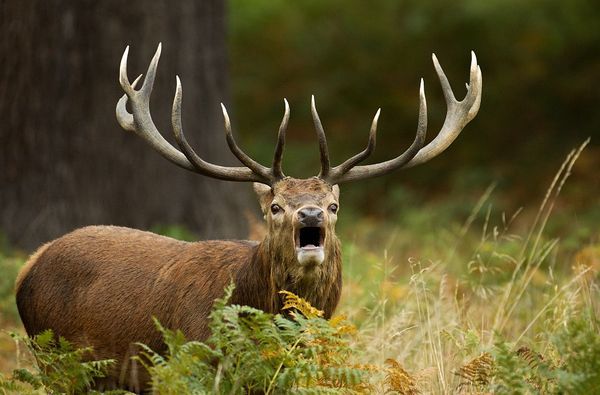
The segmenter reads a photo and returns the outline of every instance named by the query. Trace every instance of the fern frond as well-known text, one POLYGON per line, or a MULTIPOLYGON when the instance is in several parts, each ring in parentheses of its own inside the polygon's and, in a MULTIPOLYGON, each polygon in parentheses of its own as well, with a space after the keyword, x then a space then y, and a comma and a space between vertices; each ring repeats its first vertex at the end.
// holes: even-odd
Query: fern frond
POLYGON ((282 290, 278 293, 285 296, 284 307, 281 309, 286 310, 295 309, 305 316, 306 318, 310 318, 323 317, 324 312, 312 306, 309 302, 298 296, 288 291, 282 290))
POLYGON ((544 357, 540 354, 525 346, 521 346, 515 353, 520 357, 533 369, 537 368, 540 363, 544 361, 544 357))
POLYGON ((353 335, 357 333, 357 329, 355 325, 348 323, 346 315, 339 315, 330 319, 329 322, 330 326, 335 329, 337 334, 342 335, 353 335))
POLYGON ((407 372, 395 359, 388 359, 384 362, 387 365, 385 383, 387 391, 393 391, 401 395, 416 395, 420 393, 417 387, 415 378, 407 372))
POLYGON ((461 380, 458 386, 459 391, 466 387, 480 388, 488 385, 493 377, 494 361, 490 353, 485 352, 480 355, 459 368, 459 369, 455 374, 459 376, 461 380))

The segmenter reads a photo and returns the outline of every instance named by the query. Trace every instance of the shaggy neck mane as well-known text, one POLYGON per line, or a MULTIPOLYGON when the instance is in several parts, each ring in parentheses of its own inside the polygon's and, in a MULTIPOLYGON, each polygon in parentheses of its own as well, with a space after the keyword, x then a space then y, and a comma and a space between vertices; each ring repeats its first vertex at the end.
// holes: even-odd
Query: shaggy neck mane
MULTIPOLYGON (((320 310, 327 310, 331 292, 338 294, 341 287, 341 254, 339 241, 335 235, 330 234, 324 245, 325 251, 325 260, 318 266, 307 270, 298 264, 295 249, 291 250, 289 255, 281 252, 281 247, 274 246, 267 237, 262 244, 265 259, 270 261, 269 265, 275 281, 276 291, 285 290, 293 293, 303 298, 320 310)), ((330 308, 331 312, 336 306, 330 308)))
POLYGON ((298 263, 294 252, 274 246, 273 242, 268 236, 258 246, 250 265, 246 268, 244 278, 237 277, 242 281, 238 283, 238 292, 246 296, 250 291, 246 285, 251 284, 256 294, 257 307, 273 313, 279 313, 283 303, 283 299, 277 292, 284 290, 294 293, 311 303, 315 307, 324 311, 326 317, 330 317, 338 302, 341 289, 341 253, 339 240, 335 236, 331 236, 325 246, 326 254, 325 261, 316 267, 307 270, 298 263), (258 283, 260 288, 256 288, 258 283))

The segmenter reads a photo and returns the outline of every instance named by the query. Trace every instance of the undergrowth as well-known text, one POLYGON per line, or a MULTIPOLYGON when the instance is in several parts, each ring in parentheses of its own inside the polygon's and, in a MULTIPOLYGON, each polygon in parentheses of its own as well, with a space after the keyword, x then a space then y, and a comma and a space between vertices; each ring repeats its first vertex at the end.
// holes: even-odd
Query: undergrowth
POLYGON ((552 336, 549 348, 544 355, 523 345, 515 351, 514 343, 499 340, 489 351, 483 353, 459 368, 456 374, 460 379, 457 389, 464 392, 491 392, 497 394, 527 393, 532 394, 592 394, 600 391, 600 348, 599 321, 594 317, 580 317, 569 322, 563 328, 552 336))
MULTIPOLYGON (((0 389, 3 393, 12 392, 22 394, 79 394, 83 392, 96 393, 89 389, 96 378, 104 377, 110 367, 114 364, 115 360, 90 360, 91 348, 76 348, 62 337, 57 338, 51 330, 47 330, 31 338, 14 333, 10 334, 16 341, 25 345, 35 360, 35 363, 30 364, 31 368, 18 368, 14 370, 11 377, 7 378, 0 374, 0 389)), ((122 393, 122 391, 113 391, 112 394, 122 393)))
POLYGON ((205 343, 196 341, 187 342, 182 332, 165 329, 157 322, 168 347, 167 355, 163 356, 146 347, 146 351, 140 359, 152 374, 152 389, 161 394, 208 393, 236 394, 241 393, 285 393, 291 391, 304 394, 336 393, 343 389, 347 393, 354 393, 364 389, 367 370, 351 363, 352 351, 349 346, 349 335, 355 331, 342 317, 328 321, 319 317, 323 314, 295 295, 287 293, 285 309, 288 315, 272 315, 251 307, 227 304, 233 289, 230 285, 222 299, 218 299, 210 317, 212 334, 205 343))
MULTIPOLYGON (((465 222, 455 227, 453 238, 444 229, 437 232, 437 241, 418 249, 419 258, 409 257, 406 264, 395 259, 397 239, 402 240, 404 229, 385 230, 389 239, 379 244, 387 246, 382 256, 353 245, 366 245, 359 237, 345 252, 345 267, 351 274, 345 281, 343 313, 359 328, 354 347, 361 351, 361 363, 381 365, 391 358, 401 363, 403 370, 421 393, 591 393, 600 391, 594 371, 599 361, 597 343, 600 339, 598 320, 600 294, 598 284, 600 265, 597 233, 573 255, 560 251, 560 239, 547 235, 546 226, 578 156, 588 142, 571 152, 552 181, 536 215, 531 216, 528 226, 514 227, 522 210, 512 214, 495 215, 490 199, 492 188, 485 192, 465 222), (543 362, 532 364, 534 354, 543 362)), ((385 393, 385 388, 376 384, 377 392, 385 393)))
MULTIPOLYGON (((372 226, 365 220, 353 236, 344 235, 344 289, 338 317, 326 321, 319 312, 297 296, 286 293, 286 310, 275 316, 253 308, 227 304, 231 288, 215 304, 211 317, 212 336, 204 342, 187 341, 181 332, 156 325, 163 335, 168 351, 163 356, 146 347, 140 358, 150 372, 156 394, 216 393, 358 393, 433 394, 450 393, 479 394, 591 394, 600 392, 600 335, 598 274, 600 270, 600 243, 592 225, 586 232, 593 235, 573 253, 566 253, 559 238, 551 235, 547 226, 566 181, 584 144, 567 157, 542 200, 539 210, 523 222, 521 209, 512 214, 496 214, 491 201, 493 187, 485 191, 465 221, 426 235, 396 224, 392 227, 372 226), (383 251, 373 250, 372 246, 384 246, 383 251), (405 261, 395 258, 414 255, 405 261)), ((86 386, 111 362, 89 363, 82 359, 86 351, 75 350, 67 343, 45 333, 41 339, 21 340, 41 364, 0 377, 0 393, 25 393, 51 389, 51 393, 73 393, 86 386), (50 377, 58 373, 71 379, 54 382, 50 377)), ((1 266, 16 262, 4 259, 1 266)))

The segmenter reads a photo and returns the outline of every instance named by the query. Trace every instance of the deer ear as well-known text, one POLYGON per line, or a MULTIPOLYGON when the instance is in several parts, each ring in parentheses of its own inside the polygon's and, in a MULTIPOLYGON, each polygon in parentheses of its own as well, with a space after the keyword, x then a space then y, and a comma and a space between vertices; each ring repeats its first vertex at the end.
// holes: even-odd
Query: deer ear
POLYGON ((259 200, 260 205, 263 212, 265 212, 266 208, 270 203, 274 197, 273 192, 271 187, 265 184, 255 182, 253 184, 253 188, 259 200))
POLYGON ((332 191, 336 199, 337 200, 339 201, 340 190, 338 185, 337 184, 332 186, 332 191))

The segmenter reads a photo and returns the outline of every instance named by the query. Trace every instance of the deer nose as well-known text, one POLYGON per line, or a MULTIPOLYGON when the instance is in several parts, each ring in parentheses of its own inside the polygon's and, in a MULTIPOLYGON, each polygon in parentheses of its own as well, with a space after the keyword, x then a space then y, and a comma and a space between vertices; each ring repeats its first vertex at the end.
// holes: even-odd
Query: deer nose
POLYGON ((306 227, 312 227, 321 226, 323 222, 323 216, 324 218, 323 210, 317 207, 304 207, 298 211, 298 219, 301 224, 306 227))

